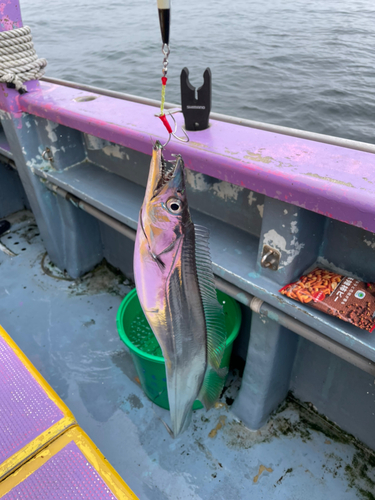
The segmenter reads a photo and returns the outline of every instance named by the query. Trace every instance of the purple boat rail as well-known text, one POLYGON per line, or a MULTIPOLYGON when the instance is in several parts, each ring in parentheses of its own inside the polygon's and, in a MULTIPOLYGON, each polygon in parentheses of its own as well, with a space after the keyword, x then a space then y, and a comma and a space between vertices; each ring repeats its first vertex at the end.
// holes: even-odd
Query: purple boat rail
MULTIPOLYGON (((211 119, 209 129, 197 132, 189 132, 190 143, 182 144, 172 140, 167 150, 171 153, 183 154, 186 166, 190 169, 317 213, 375 232, 375 156, 371 153, 265 131, 211 119)), ((155 110, 152 106, 126 101, 45 82, 41 84, 23 96, 16 96, 14 105, 8 109, 16 117, 20 110, 143 153, 150 154, 153 140, 165 141, 165 131, 161 122, 154 117, 155 110)), ((180 127, 183 122, 182 116, 175 115, 180 127)), ((6 87, 2 85, 3 94, 7 92, 6 87)), ((2 109, 8 108, 3 103, 2 109)))

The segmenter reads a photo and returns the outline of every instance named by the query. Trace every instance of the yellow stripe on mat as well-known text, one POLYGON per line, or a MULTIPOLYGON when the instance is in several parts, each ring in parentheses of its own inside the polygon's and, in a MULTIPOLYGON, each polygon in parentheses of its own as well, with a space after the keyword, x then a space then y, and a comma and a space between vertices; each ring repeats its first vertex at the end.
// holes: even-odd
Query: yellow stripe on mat
MULTIPOLYGON (((16 471, 0 484, 0 498, 16 487, 41 467, 49 460, 71 442, 75 443, 87 460, 94 468, 117 499, 126 500, 138 500, 138 498, 110 464, 91 440, 78 426, 75 426, 68 430, 16 471)), ((60 482, 58 474, 56 477, 56 483, 60 482)), ((35 500, 31 496, 29 500, 35 500)))
POLYGON ((2 481, 17 468, 21 466, 25 462, 50 443, 54 439, 67 430, 67 429, 76 424, 75 418, 63 417, 61 420, 42 433, 36 438, 21 449, 0 465, 0 481, 2 481))

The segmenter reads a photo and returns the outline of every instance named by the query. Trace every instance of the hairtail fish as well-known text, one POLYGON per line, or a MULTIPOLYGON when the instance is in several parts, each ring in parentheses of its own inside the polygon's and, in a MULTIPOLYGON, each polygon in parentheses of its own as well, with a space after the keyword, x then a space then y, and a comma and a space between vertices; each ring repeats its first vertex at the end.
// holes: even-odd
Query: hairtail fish
POLYGON ((134 270, 137 292, 142 309, 161 348, 165 361, 171 420, 171 434, 175 437, 186 429, 189 423, 194 401, 198 398, 207 409, 211 408, 222 391, 227 370, 220 367, 225 347, 226 334, 223 310, 217 299, 208 242, 209 234, 207 229, 192 223, 186 194, 184 164, 181 156, 177 155, 174 162, 166 162, 162 154, 162 146, 158 141, 154 146, 145 196, 140 212, 134 254, 134 270))

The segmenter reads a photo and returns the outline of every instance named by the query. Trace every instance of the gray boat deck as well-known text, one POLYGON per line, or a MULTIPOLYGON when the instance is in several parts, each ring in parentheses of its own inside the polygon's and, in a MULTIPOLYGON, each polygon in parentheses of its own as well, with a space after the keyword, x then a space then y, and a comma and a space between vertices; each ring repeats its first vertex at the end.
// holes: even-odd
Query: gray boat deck
POLYGON ((168 413, 152 404, 141 391, 128 350, 118 338, 115 320, 117 309, 123 297, 130 289, 120 276, 103 264, 82 278, 74 281, 67 280, 63 273, 50 264, 31 213, 23 212, 14 216, 11 232, 0 237, 0 323, 70 408, 81 426, 141 500, 236 499, 324 500, 375 499, 375 458, 373 454, 328 423, 310 409, 289 399, 259 432, 251 432, 238 421, 224 401, 207 413, 202 410, 196 412, 189 430, 175 440, 170 438, 161 420, 168 420, 168 413), (17 255, 8 256, 7 249, 17 255))

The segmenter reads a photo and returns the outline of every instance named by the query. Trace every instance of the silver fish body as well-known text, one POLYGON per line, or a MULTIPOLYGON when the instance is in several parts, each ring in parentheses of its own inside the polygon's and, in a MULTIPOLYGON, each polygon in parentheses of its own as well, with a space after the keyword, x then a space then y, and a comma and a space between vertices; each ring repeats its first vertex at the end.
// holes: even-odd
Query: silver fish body
POLYGON ((189 422, 194 401, 199 397, 208 408, 222 387, 225 374, 219 369, 225 342, 225 334, 222 327, 216 328, 219 332, 214 334, 214 354, 212 348, 212 337, 209 323, 222 323, 214 288, 210 257, 206 250, 205 243, 200 250, 196 240, 199 235, 205 237, 205 229, 195 227, 191 219, 186 194, 183 160, 180 156, 170 168, 164 160, 161 146, 157 143, 154 147, 145 197, 140 213, 134 255, 134 269, 137 292, 144 313, 159 343, 165 359, 168 395, 171 415, 172 431, 175 437, 185 429, 189 422), (209 388, 207 393, 204 382, 208 377, 216 389, 209 388), (209 302, 218 312, 215 317, 210 310, 209 302))

